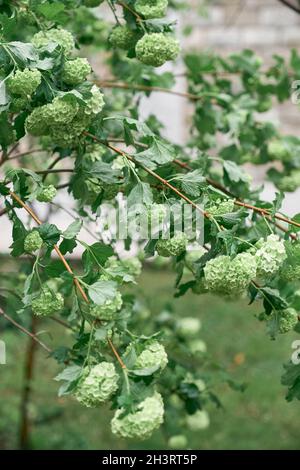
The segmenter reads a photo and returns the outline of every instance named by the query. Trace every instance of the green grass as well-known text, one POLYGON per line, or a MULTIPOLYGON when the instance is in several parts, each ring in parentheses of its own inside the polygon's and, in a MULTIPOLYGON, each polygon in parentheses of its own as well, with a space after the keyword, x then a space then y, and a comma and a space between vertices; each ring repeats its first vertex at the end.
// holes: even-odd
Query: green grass
MULTIPOLYGON (((211 428, 190 437, 191 447, 197 449, 300 449, 299 427, 300 409, 299 402, 287 403, 284 398, 285 391, 280 384, 280 376, 282 372, 282 363, 288 360, 291 353, 291 344, 296 335, 292 334, 285 335, 274 341, 270 341, 266 335, 264 327, 253 315, 259 312, 255 306, 248 307, 247 302, 227 303, 215 297, 199 296, 189 294, 174 303, 177 313, 184 315, 192 315, 199 316, 203 323, 202 337, 207 343, 210 354, 227 365, 235 379, 249 384, 244 393, 235 392, 224 385, 218 390, 224 406, 223 410, 211 409, 211 428)), ((57 384, 52 379, 58 371, 58 367, 53 360, 46 358, 44 352, 39 350, 35 378, 32 385, 34 390, 30 411, 34 424, 32 430, 32 448, 37 449, 158 449, 167 448, 160 431, 144 443, 135 442, 131 443, 115 439, 111 434, 109 424, 112 412, 107 409, 93 410, 85 409, 70 398, 57 398, 57 384)), ((26 339, 19 333, 15 334, 14 330, 8 330, 0 337, 7 342, 8 365, 0 367, 0 448, 17 448, 20 393, 22 382, 22 364, 26 339)), ((174 275, 167 272, 148 271, 143 274, 138 290, 148 300, 154 314, 160 311, 173 295, 174 275)), ((60 340, 56 337, 63 333, 60 326, 50 324, 54 339, 44 335, 44 340, 53 347, 58 346, 60 340)), ((41 328, 51 328, 48 323, 41 328)))

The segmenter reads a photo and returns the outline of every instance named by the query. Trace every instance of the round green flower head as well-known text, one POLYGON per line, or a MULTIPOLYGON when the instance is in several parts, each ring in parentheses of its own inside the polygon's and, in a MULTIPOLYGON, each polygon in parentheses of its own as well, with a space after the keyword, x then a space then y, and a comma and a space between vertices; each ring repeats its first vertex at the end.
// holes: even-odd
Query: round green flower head
POLYGON ((47 185, 49 186, 44 186, 39 194, 38 193, 37 200, 40 202, 51 202, 56 195, 57 191, 55 187, 52 185, 47 185))
POLYGON ((24 244, 24 250, 28 253, 32 253, 36 251, 41 248, 43 244, 43 240, 37 230, 33 230, 25 237, 24 244))
POLYGON ((188 442, 186 436, 182 435, 173 435, 175 436, 171 436, 168 441, 168 446, 172 449, 174 449, 179 450, 184 449, 188 446, 188 442))
POLYGON ((290 174, 283 177, 277 182, 276 183, 277 188, 285 192, 293 192, 297 190, 300 186, 300 172, 299 170, 295 170, 290 173, 290 174))
POLYGON ((168 361, 168 357, 166 352, 164 346, 157 341, 153 341, 149 343, 138 357, 135 364, 135 368, 139 369, 150 368, 157 366, 162 370, 167 366, 168 361))
POLYGON ((257 244, 258 249, 255 255, 257 263, 257 275, 263 277, 269 277, 275 275, 278 271, 287 257, 284 242, 276 235, 269 235, 266 241, 260 240, 257 244))
POLYGON ((208 261, 204 269, 205 281, 208 290, 226 296, 238 295, 242 293, 256 276, 256 270, 257 268, 256 259, 251 253, 240 253, 233 260, 228 256, 222 255, 208 261))
POLYGON ((109 41, 112 46, 112 47, 117 48, 128 50, 135 46, 137 38, 137 33, 125 25, 119 25, 115 27, 114 27, 111 32, 109 36, 109 41))
POLYGON ((168 0, 136 0, 134 7, 136 12, 143 16, 144 18, 148 19, 161 18, 165 16, 168 5, 168 0))
POLYGON ((78 58, 66 61, 63 70, 62 77, 64 82, 69 85, 75 86, 85 81, 87 76, 91 73, 91 66, 86 58, 78 58))
POLYGON ((121 292, 117 292, 114 298, 113 299, 107 300, 101 305, 93 305, 90 309, 90 313, 94 318, 105 321, 111 321, 115 319, 117 313, 121 308, 123 303, 122 298, 121 292))
POLYGON ((58 44, 62 49, 62 50, 66 56, 70 56, 75 47, 75 44, 73 36, 69 31, 62 29, 51 29, 47 31, 40 31, 34 35, 31 41, 33 45, 37 48, 42 48, 47 47, 48 43, 54 42, 58 44))
POLYGON ((93 8, 98 6, 103 3, 104 0, 83 0, 83 4, 87 7, 93 8))
POLYGON ((99 88, 95 85, 93 85, 90 91, 92 95, 92 97, 87 100, 86 105, 84 109, 85 114, 90 115, 95 115, 99 114, 102 110, 104 106, 104 100, 103 95, 99 88))
POLYGON ((158 67, 162 65, 166 62, 170 60, 174 60, 178 55, 180 49, 179 42, 171 36, 160 33, 152 33, 150 34, 146 34, 137 42, 136 47, 136 55, 138 60, 147 65, 158 67))
POLYGON ((31 69, 26 68, 22 71, 18 70, 8 79, 7 83, 8 89, 11 94, 18 95, 24 97, 30 96, 34 93, 41 82, 41 75, 40 71, 36 69, 31 69))
POLYGON ((89 370, 86 368, 83 374, 84 379, 80 381, 77 387, 75 394, 77 400, 84 405, 88 407, 95 407, 109 399, 117 390, 119 377, 116 371, 114 364, 106 362, 101 362, 89 370))
POLYGON ((278 323, 278 332, 282 334, 289 332, 289 331, 294 329, 298 322, 298 315, 297 311, 293 308, 288 308, 286 309, 281 311, 275 312, 271 315, 270 320, 272 320, 273 315, 276 315, 276 319, 278 323))
POLYGON ((207 348, 206 344, 203 340, 199 339, 194 339, 190 341, 189 341, 188 345, 190 350, 193 354, 201 353, 205 353, 207 352, 207 348))
POLYGON ((189 430, 194 431, 194 432, 198 431, 203 430, 209 427, 210 421, 208 413, 204 410, 197 410, 196 413, 187 416, 186 419, 186 424, 189 430))
POLYGON ((176 323, 176 330, 179 335, 185 338, 189 338, 195 336, 197 336, 202 327, 201 322, 198 318, 190 317, 184 317, 179 319, 178 319, 176 323))
POLYGON ((292 155, 289 148, 285 142, 281 140, 272 140, 268 145, 268 153, 271 158, 277 160, 285 161, 286 162, 290 160, 292 155))
POLYGON ((30 115, 26 118, 25 127, 28 133, 37 136, 50 134, 60 130, 63 124, 68 125, 75 117, 78 111, 79 107, 76 101, 72 99, 68 100, 56 97, 51 103, 35 108, 30 115))
POLYGON ((284 281, 289 282, 300 280, 300 243, 297 242, 290 245, 288 249, 288 257, 282 266, 280 270, 280 276, 284 281))
POLYGON ((38 297, 34 298, 31 305, 33 313, 39 316, 44 316, 51 315, 59 311, 63 308, 64 304, 64 300, 62 295, 53 291, 46 287, 41 292, 38 297))
POLYGON ((27 96, 23 96, 19 97, 19 96, 13 99, 10 104, 10 111, 14 113, 17 113, 21 111, 26 109, 29 103, 29 100, 27 96))
POLYGON ((218 199, 215 203, 215 204, 207 208, 208 212, 208 213, 214 216, 221 216, 225 214, 232 213, 234 210, 234 200, 230 199, 226 200, 222 200, 218 199))
POLYGON ((134 277, 138 277, 141 274, 142 270, 142 264, 140 260, 136 257, 129 257, 131 258, 124 259, 122 260, 122 264, 128 271, 130 275, 134 277))
POLYGON ((163 422, 164 412, 164 406, 162 398, 159 393, 155 392, 152 396, 147 398, 138 405, 135 412, 124 415, 124 409, 119 409, 117 410, 112 420, 111 425, 112 432, 117 435, 124 438, 146 439, 150 437, 155 430, 158 429, 163 422))
POLYGON ((182 232, 177 232, 172 238, 168 239, 162 239, 158 240, 156 247, 157 252, 160 256, 167 257, 174 256, 178 256, 183 253, 186 249, 187 242, 187 238, 185 234, 182 232))

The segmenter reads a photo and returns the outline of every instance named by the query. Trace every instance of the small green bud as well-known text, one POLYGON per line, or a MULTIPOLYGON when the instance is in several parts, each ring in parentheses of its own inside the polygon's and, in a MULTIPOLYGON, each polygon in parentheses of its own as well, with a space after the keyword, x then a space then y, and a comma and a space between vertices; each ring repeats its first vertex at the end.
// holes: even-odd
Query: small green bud
POLYGON ((188 442, 186 436, 182 435, 173 435, 175 436, 171 436, 168 441, 168 446, 172 449, 179 450, 187 448, 188 444, 188 442))
POLYGON ((44 186, 41 191, 37 196, 37 200, 40 202, 51 202, 56 195, 57 191, 55 187, 52 185, 48 185, 50 186, 44 186))
POLYGON ((209 427, 210 421, 208 413, 204 410, 197 410, 196 413, 187 416, 186 419, 186 424, 188 428, 192 431, 196 432, 202 430, 203 430, 209 427))

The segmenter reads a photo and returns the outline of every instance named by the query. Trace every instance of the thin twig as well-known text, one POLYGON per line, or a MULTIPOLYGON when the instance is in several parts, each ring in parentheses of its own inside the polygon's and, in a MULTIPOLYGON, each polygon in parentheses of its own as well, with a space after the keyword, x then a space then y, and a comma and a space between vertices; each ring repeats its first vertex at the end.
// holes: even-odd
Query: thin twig
POLYGON ((9 316, 0 308, 0 315, 2 316, 8 321, 21 331, 30 337, 37 343, 46 351, 50 354, 52 353, 52 351, 48 346, 38 339, 38 337, 34 334, 29 331, 9 316))

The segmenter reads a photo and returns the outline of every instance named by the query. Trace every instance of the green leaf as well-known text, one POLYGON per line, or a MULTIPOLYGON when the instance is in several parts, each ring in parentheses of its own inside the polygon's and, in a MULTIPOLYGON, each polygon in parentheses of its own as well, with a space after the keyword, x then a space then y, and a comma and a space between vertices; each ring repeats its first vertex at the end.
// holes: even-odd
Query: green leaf
POLYGON ((63 3, 59 2, 54 2, 48 3, 48 2, 44 4, 38 5, 37 10, 40 13, 47 19, 50 20, 55 20, 56 17, 65 10, 65 6, 63 3))
POLYGON ((154 374, 160 368, 159 364, 156 365, 151 367, 140 369, 136 369, 130 370, 130 373, 136 376, 141 376, 141 377, 145 376, 149 376, 154 374))
POLYGON ((48 246, 52 246, 58 242, 60 238, 61 234, 60 230, 53 224, 45 223, 41 225, 37 228, 37 229, 41 237, 48 246))
POLYGON ((77 379, 81 374, 82 368, 82 367, 76 365, 70 366, 67 367, 53 379, 56 381, 60 381, 62 380, 70 382, 77 379))
POLYGON ((229 179, 230 180, 235 183, 244 182, 242 183, 247 183, 249 182, 249 178, 245 171, 234 162, 229 160, 225 160, 223 163, 224 170, 226 173, 229 179))
POLYGON ((155 169, 158 165, 162 165, 172 162, 176 157, 176 153, 174 148, 170 145, 160 140, 156 137, 152 137, 150 145, 148 149, 144 151, 134 154, 135 158, 138 162, 146 164, 147 168, 155 169))
POLYGON ((291 362, 285 365, 284 364, 285 372, 282 377, 281 382, 283 385, 288 386, 288 392, 286 398, 289 402, 293 400, 293 399, 297 399, 300 400, 300 364, 294 364, 291 362))
POLYGON ((114 255, 114 252, 111 246, 106 245, 100 242, 96 242, 96 243, 86 248, 82 256, 82 260, 84 267, 85 272, 88 273, 93 267, 98 266, 103 266, 109 257, 114 255))
POLYGON ((80 231, 82 227, 83 222, 81 219, 77 219, 73 222, 72 222, 62 234, 63 238, 68 239, 72 239, 76 237, 80 231))
POLYGON ((142 204, 149 206, 151 205, 153 200, 153 196, 151 188, 149 184, 148 183, 140 182, 132 189, 127 199, 128 207, 135 205, 142 204))
POLYGON ((97 178, 104 182, 109 184, 116 183, 120 183, 121 181, 121 172, 118 170, 114 170, 110 164, 100 161, 96 161, 88 170, 84 170, 84 173, 94 178, 97 178))
POLYGON ((115 296, 117 291, 116 286, 117 288, 117 284, 113 281, 101 281, 101 280, 96 282, 88 287, 88 293, 90 298, 95 304, 99 305, 103 305, 106 301, 113 300, 115 296))

